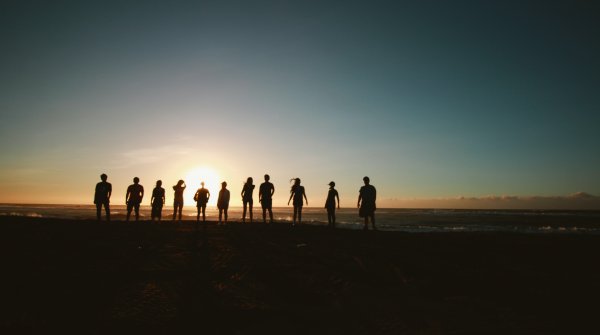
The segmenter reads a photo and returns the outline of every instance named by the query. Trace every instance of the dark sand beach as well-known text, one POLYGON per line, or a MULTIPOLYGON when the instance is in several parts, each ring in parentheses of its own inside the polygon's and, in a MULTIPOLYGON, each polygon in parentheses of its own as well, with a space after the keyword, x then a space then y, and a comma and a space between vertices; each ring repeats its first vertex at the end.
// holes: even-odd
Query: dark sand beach
POLYGON ((0 329, 2 333, 63 331, 102 334, 120 332, 143 333, 249 334, 260 333, 301 334, 327 333, 332 334, 596 334, 600 286, 600 235, 566 234, 365 232, 352 230, 332 230, 313 226, 290 229, 287 224, 217 226, 213 223, 198 228, 192 223, 98 223, 94 221, 9 217, 0 217, 1 273, 0 279, 1 300, 0 329))

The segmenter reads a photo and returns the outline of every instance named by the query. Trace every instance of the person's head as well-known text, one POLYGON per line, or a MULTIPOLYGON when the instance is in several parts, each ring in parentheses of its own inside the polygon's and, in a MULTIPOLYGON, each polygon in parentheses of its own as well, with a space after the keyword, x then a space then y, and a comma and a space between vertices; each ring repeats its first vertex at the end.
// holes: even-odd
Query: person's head
POLYGON ((270 180, 270 176, 267 174, 264 175, 264 180, 268 182, 270 180))
POLYGON ((201 183, 201 187, 204 188, 205 183, 202 181, 201 183))
POLYGON ((248 185, 252 185, 253 183, 253 179, 252 177, 248 177, 246 183, 248 185))
POLYGON ((332 181, 328 184, 331 188, 334 188, 335 187, 335 183, 336 182, 332 181))
POLYGON ((138 177, 134 177, 133 180, 134 184, 138 184, 140 180, 138 177))
POLYGON ((101 180, 105 182, 107 179, 107 175, 103 173, 103 174, 100 175, 101 180))
POLYGON ((177 183, 177 186, 181 186, 185 183, 184 182, 183 180, 179 180, 177 183))
POLYGON ((225 181, 221 183, 222 187, 222 189, 225 189, 227 186, 227 181, 226 183, 225 181))
POLYGON ((161 180, 157 180, 156 185, 157 187, 161 187, 162 185, 162 181, 161 180))
POLYGON ((290 182, 294 181, 293 182, 293 186, 292 184, 291 188, 290 192, 293 192, 296 188, 297 187, 300 185, 300 178, 294 178, 290 179, 290 182))
POLYGON ((363 179, 365 185, 369 185, 370 181, 369 177, 367 176, 366 175, 363 179))

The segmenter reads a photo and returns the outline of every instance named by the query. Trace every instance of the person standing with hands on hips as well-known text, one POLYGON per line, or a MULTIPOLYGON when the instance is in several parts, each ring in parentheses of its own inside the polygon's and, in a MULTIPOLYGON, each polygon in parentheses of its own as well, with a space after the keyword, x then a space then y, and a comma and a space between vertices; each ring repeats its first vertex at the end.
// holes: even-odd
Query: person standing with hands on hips
POLYGON ((135 183, 128 187, 126 195, 127 215, 126 220, 129 221, 132 210, 135 209, 135 220, 138 221, 139 219, 139 212, 140 204, 142 201, 144 194, 144 190, 143 186, 139 184, 139 178, 134 176, 133 182, 135 183))

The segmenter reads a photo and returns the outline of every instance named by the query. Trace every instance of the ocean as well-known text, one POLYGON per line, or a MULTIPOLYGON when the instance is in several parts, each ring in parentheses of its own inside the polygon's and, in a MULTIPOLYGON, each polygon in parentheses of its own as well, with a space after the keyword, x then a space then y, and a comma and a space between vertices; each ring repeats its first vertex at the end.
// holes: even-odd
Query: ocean
MULTIPOLYGON (((413 232, 504 232, 535 233, 554 233, 600 234, 600 211, 544 210, 484 210, 444 209, 387 209, 383 208, 376 211, 376 224, 379 230, 413 232)), ((95 205, 42 205, 0 204, 0 216, 20 216, 46 218, 81 219, 95 219, 95 205)), ((358 210, 354 208, 343 208, 337 211, 337 227, 348 229, 363 229, 363 220, 358 215, 358 210)), ((308 207, 303 209, 303 223, 311 225, 326 225, 327 217, 325 209, 308 207)), ((289 224, 292 220, 293 207, 277 207, 273 209, 274 218, 277 223, 289 224)), ((121 205, 112 205, 111 210, 112 221, 125 220, 126 208, 121 205)), ((230 207, 229 212, 229 221, 241 221, 242 207, 230 207)), ((196 217, 196 207, 185 207, 183 211, 183 219, 193 221, 196 217)), ((207 220, 214 221, 218 220, 218 210, 214 207, 207 207, 207 220)), ((150 206, 142 206, 140 212, 141 220, 150 220, 150 206)), ((172 207, 163 207, 163 221, 166 223, 170 221, 173 211, 172 207)), ((262 212, 260 208, 254 207, 254 222, 262 220, 262 212)))

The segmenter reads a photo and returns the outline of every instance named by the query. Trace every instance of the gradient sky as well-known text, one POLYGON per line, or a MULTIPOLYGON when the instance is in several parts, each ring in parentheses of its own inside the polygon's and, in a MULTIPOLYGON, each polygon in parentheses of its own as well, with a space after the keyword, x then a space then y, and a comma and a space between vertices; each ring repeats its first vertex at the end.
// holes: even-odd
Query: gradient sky
POLYGON ((287 201, 291 177, 301 177, 311 206, 323 206, 329 180, 336 180, 344 206, 354 206, 363 175, 370 176, 385 206, 410 206, 408 199, 439 199, 498 195, 555 197, 584 192, 600 196, 600 6, 594 1, 221 1, 3 1, 0 7, 0 154, 0 202, 43 203, 90 203, 99 174, 105 172, 114 186, 113 203, 120 204, 134 175, 150 192, 156 179, 162 179, 168 190, 167 203, 172 201, 171 185, 197 168, 212 168, 236 195, 248 175, 259 185, 264 173, 270 174, 277 190, 276 205, 287 201))

